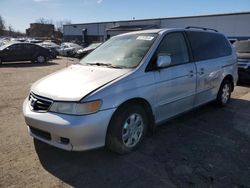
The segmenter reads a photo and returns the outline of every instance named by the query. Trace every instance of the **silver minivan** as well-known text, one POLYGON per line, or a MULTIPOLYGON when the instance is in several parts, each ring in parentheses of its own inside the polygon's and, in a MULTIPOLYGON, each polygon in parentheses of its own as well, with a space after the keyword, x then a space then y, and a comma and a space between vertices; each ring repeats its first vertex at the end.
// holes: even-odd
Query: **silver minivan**
POLYGON ((237 57, 229 42, 224 35, 216 31, 205 28, 188 28, 184 29, 157 29, 128 33, 113 37, 104 43, 77 64, 68 67, 41 79, 32 85, 30 93, 23 105, 23 112, 30 135, 36 139, 66 150, 81 151, 106 146, 113 151, 123 154, 130 152, 138 147, 147 133, 161 123, 177 115, 214 100, 220 106, 224 106, 229 102, 230 96, 238 79, 237 70, 237 57))

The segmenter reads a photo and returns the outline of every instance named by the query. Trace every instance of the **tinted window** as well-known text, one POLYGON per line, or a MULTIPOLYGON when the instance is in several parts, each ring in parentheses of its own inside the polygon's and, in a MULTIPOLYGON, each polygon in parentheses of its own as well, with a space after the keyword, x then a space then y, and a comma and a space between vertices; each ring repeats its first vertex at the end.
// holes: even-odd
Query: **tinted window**
POLYGON ((187 34, 191 44, 195 61, 198 61, 210 59, 231 55, 232 50, 230 45, 226 38, 222 35, 218 33, 199 32, 193 31, 188 31, 187 34))
POLYGON ((23 49, 23 45, 21 44, 14 44, 8 47, 10 49, 8 50, 14 51, 18 51, 23 49))
POLYGON ((186 63, 189 61, 188 50, 185 41, 185 39, 182 33, 170 33, 169 35, 168 33, 162 41, 157 51, 157 54, 162 53, 168 54, 171 56, 172 64, 177 64, 186 63))

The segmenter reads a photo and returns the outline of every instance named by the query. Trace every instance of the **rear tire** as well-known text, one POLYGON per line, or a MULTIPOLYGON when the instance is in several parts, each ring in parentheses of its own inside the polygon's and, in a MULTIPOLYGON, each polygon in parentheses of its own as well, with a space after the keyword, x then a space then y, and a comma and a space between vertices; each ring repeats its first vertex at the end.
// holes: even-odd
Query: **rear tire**
POLYGON ((45 63, 46 61, 46 57, 43 55, 38 55, 36 58, 36 62, 39 63, 45 63))
POLYGON ((146 134, 149 122, 147 115, 144 109, 140 106, 136 104, 134 105, 126 105, 117 110, 113 116, 110 122, 110 124, 107 133, 106 142, 106 146, 111 150, 115 152, 120 154, 124 154, 129 153, 136 149, 140 145, 144 138, 146 134))
POLYGON ((232 89, 232 83, 228 80, 224 80, 221 85, 218 93, 217 96, 216 102, 217 106, 222 107, 227 105, 227 104, 230 100, 232 89))

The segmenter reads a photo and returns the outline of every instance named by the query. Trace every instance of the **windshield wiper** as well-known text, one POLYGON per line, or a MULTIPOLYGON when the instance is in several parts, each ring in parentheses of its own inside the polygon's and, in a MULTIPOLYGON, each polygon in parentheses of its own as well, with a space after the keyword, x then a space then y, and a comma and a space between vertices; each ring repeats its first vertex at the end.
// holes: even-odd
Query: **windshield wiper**
POLYGON ((85 64, 90 65, 103 66, 111 66, 113 64, 109 64, 97 62, 95 63, 87 63, 85 64))
POLYGON ((98 62, 94 63, 85 63, 88 65, 105 66, 105 67, 114 68, 119 68, 117 69, 128 68, 125 66, 119 65, 115 65, 108 63, 103 63, 98 62))

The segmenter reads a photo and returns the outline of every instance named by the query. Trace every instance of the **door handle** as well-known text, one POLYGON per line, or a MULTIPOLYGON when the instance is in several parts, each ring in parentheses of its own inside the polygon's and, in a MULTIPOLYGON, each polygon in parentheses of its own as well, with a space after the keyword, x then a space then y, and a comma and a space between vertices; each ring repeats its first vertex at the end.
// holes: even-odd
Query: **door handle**
POLYGON ((195 76, 194 75, 194 73, 192 69, 191 72, 190 70, 188 76, 191 77, 195 76))
POLYGON ((202 75, 204 74, 204 68, 201 68, 199 74, 202 75))

